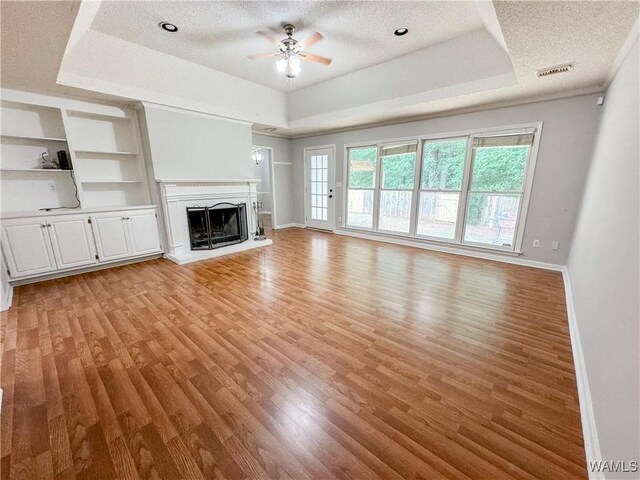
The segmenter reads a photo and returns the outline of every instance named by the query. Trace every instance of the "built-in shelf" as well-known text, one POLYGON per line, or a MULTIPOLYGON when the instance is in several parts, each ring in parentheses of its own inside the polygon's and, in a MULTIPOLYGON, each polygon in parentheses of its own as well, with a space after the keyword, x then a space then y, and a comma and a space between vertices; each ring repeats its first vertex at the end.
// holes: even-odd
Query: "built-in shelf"
POLYGON ((66 169, 53 169, 33 168, 29 169, 25 168, 26 169, 10 168, 0 168, 1 173, 2 172, 40 172, 38 173, 47 172, 71 172, 74 170, 66 169))
POLYGON ((101 180, 99 181, 83 181, 80 183, 85 184, 97 184, 95 185, 104 184, 131 184, 142 183, 142 181, 136 180, 101 180))
POLYGON ((36 211, 43 207, 63 207, 80 202, 83 208, 95 209, 110 206, 124 207, 147 204, 151 201, 135 110, 128 108, 97 104, 84 104, 62 101, 63 105, 54 107, 33 103, 34 99, 27 97, 25 102, 0 100, 0 113, 4 130, 0 131, 2 147, 2 161, 0 168, 2 179, 2 206, 5 211, 36 211), (44 169, 41 158, 44 152, 54 161, 59 150, 64 150, 75 170, 44 169), (87 107, 88 111, 76 110, 87 107))
POLYGON ((75 150, 75 153, 83 155, 88 154, 111 155, 135 156, 139 154, 135 152, 117 151, 110 151, 88 150, 75 150))
POLYGON ((68 139, 64 138, 47 137, 29 136, 19 135, 1 134, 0 136, 6 138, 10 138, 26 140, 31 141, 45 141, 62 142, 66 143, 68 139))

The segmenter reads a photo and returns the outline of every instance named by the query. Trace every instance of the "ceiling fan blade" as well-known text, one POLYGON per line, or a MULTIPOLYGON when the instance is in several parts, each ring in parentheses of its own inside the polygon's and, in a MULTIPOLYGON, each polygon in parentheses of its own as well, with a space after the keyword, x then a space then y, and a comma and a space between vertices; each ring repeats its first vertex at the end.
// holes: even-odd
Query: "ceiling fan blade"
POLYGON ((274 57, 279 55, 281 54, 277 52, 275 53, 264 53, 252 55, 248 56, 248 58, 252 60, 266 58, 274 57))
POLYGON ((274 45, 278 45, 280 44, 280 40, 278 39, 272 34, 268 32, 262 31, 258 31, 254 33, 260 36, 268 41, 274 45))
POLYGON ((313 35, 312 35, 300 43, 301 43, 306 50, 324 38, 319 32, 314 32, 313 35))
POLYGON ((299 54, 300 57, 305 60, 324 64, 325 65, 329 65, 332 61, 332 59, 325 57, 304 52, 299 54))

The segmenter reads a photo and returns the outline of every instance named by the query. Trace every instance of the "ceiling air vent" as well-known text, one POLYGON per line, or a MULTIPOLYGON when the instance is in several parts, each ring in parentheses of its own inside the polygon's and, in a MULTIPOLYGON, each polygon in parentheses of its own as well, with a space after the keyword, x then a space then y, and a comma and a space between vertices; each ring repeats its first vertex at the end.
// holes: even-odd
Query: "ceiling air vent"
POLYGON ((544 77, 548 76, 567 72, 573 68, 573 64, 569 63, 566 64, 558 65, 538 70, 535 73, 537 77, 544 77))

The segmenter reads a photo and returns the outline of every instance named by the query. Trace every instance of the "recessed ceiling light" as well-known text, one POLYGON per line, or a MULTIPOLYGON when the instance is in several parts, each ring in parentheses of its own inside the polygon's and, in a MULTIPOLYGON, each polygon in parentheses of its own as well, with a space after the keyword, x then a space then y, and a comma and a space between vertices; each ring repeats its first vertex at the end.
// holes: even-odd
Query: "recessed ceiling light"
POLYGON ((394 35, 398 36, 402 36, 407 34, 409 30, 405 27, 400 27, 402 28, 399 28, 394 31, 394 35))
POLYGON ((167 22, 161 22, 159 25, 162 29, 168 32, 173 33, 177 32, 179 28, 175 25, 171 23, 167 22))

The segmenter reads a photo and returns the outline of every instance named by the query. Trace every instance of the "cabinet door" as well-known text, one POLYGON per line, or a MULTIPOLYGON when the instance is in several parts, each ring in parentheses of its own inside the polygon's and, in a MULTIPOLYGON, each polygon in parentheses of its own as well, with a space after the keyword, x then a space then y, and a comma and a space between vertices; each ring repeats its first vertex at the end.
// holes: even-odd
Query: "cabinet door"
POLYGON ((59 269, 75 267, 97 263, 93 237, 88 215, 65 215, 57 217, 47 217, 47 224, 57 265, 59 269))
POLYGON ((161 250, 158 228, 158 224, 155 210, 142 210, 138 211, 130 211, 125 213, 129 226, 130 242, 132 255, 140 255, 158 252, 161 250))
POLYGON ((2 245, 12 278, 18 278, 36 275, 56 270, 56 265, 45 218, 33 218, 4 220, 2 227, 2 245))
POLYGON ((124 215, 120 212, 91 215, 93 231, 95 237, 98 254, 100 261, 108 261, 131 256, 127 227, 127 222, 124 215))

